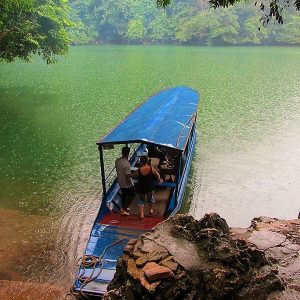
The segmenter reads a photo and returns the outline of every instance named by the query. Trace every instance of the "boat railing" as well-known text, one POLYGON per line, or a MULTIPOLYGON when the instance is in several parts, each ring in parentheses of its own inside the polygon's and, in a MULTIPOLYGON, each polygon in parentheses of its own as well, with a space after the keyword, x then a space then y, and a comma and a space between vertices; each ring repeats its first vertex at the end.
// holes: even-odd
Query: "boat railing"
POLYGON ((196 120, 196 114, 193 114, 187 121, 184 125, 179 134, 177 139, 176 146, 178 146, 181 138, 186 127, 188 127, 188 125, 191 121, 192 119, 196 120))
POLYGON ((116 168, 114 167, 106 177, 105 180, 107 184, 108 188, 116 178, 117 176, 118 175, 112 173, 115 172, 116 172, 116 168), (114 175, 109 181, 107 180, 113 175, 114 175))
MULTIPOLYGON (((190 132, 191 132, 189 140, 189 142, 187 145, 188 149, 187 147, 186 163, 187 162, 192 159, 192 153, 193 145, 195 141, 195 126, 193 123, 193 125, 190 132)), ((179 176, 177 189, 177 193, 179 193, 181 189, 183 184, 184 184, 184 176, 181 176, 181 174, 179 176)), ((185 163, 184 167, 181 173, 183 174, 185 174, 187 167, 188 169, 188 165, 189 164, 185 163)), ((176 201, 176 207, 178 204, 176 199, 176 201)))

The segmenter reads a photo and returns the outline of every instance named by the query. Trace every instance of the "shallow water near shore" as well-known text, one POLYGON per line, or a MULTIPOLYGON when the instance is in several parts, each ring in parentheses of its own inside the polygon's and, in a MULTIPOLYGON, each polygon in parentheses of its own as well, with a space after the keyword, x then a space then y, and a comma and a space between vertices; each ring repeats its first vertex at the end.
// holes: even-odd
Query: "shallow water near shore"
MULTIPOLYGON (((72 47, 69 56, 55 65, 48 66, 38 59, 29 64, 18 62, 11 64, 0 63, 0 130, 1 137, 0 154, 0 223, 0 279, 69 285, 73 281, 76 260, 82 253, 100 203, 101 189, 98 152, 95 143, 98 137, 105 133, 137 105, 159 90, 178 85, 188 85, 200 91, 201 97, 198 118, 198 141, 183 212, 188 212, 198 219, 208 212, 216 211, 232 226, 249 226, 252 218, 262 215, 280 218, 296 218, 300 209, 299 195, 300 191, 300 87, 298 83, 300 72, 300 47, 207 48, 163 46, 159 47, 119 46, 72 47)), ((106 152, 107 159, 112 165, 114 158, 106 152)))

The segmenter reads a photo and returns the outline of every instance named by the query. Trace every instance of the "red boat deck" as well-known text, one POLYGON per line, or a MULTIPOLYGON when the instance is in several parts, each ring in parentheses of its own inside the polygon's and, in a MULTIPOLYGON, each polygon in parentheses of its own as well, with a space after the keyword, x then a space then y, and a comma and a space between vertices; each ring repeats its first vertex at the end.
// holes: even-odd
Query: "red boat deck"
POLYGON ((139 215, 138 196, 136 196, 131 203, 130 208, 130 216, 123 216, 116 212, 112 213, 108 213, 99 223, 105 225, 109 225, 126 228, 150 230, 165 219, 164 214, 168 201, 171 192, 171 188, 165 188, 163 189, 159 188, 155 190, 154 197, 155 201, 154 208, 153 206, 154 211, 152 216, 149 216, 149 206, 147 202, 145 204, 145 216, 143 220, 139 219, 139 215))
POLYGON ((116 213, 111 213, 113 214, 108 214, 102 219, 100 223, 105 225, 109 225, 128 228, 144 229, 147 230, 151 229, 159 223, 165 220, 161 217, 146 217, 142 220, 140 220, 138 216, 134 215, 126 216, 121 216, 120 214, 116 213))

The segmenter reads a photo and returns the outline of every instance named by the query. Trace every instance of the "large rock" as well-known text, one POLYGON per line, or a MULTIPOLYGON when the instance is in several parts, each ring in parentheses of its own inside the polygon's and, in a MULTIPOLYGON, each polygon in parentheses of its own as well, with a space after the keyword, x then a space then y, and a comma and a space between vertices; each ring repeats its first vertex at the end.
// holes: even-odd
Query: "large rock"
POLYGON ((174 278, 174 274, 171 269, 165 266, 161 266, 156 263, 152 262, 148 262, 143 268, 142 270, 144 273, 149 282, 152 282, 167 278, 174 278))
POLYGON ((116 274, 108 289, 109 290, 104 299, 216 299, 300 299, 300 232, 300 220, 284 221, 267 218, 260 218, 254 219, 250 228, 229 228, 225 220, 216 214, 208 214, 198 221, 187 215, 178 215, 160 224, 152 231, 142 236, 136 241, 131 241, 125 249, 125 253, 119 261, 116 274))

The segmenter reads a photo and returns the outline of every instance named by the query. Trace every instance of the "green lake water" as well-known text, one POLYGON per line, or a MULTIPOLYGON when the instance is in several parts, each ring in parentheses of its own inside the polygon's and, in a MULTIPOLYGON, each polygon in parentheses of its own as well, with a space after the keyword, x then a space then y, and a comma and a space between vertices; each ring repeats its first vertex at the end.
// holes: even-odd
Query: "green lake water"
MULTIPOLYGON (((28 64, 21 62, 0 64, 0 189, 0 208, 3 213, 2 223, 7 212, 14 216, 11 221, 18 232, 15 242, 15 254, 10 261, 2 266, 5 274, 12 272, 10 278, 27 279, 43 282, 70 282, 76 259, 81 255, 100 202, 101 187, 98 152, 95 141, 136 106, 157 91, 179 85, 186 85, 197 89, 201 94, 198 121, 198 139, 196 153, 188 186, 188 193, 183 210, 200 219, 205 213, 215 211, 225 218, 230 226, 249 226, 252 218, 262 215, 280 218, 296 218, 300 209, 300 84, 300 47, 287 47, 211 48, 160 46, 87 46, 71 48, 68 57, 60 60, 58 64, 48 66, 38 58, 28 64), (26 263, 14 264, 23 254, 27 257, 26 263)), ((13 238, 15 232, 5 232, 13 238)))

